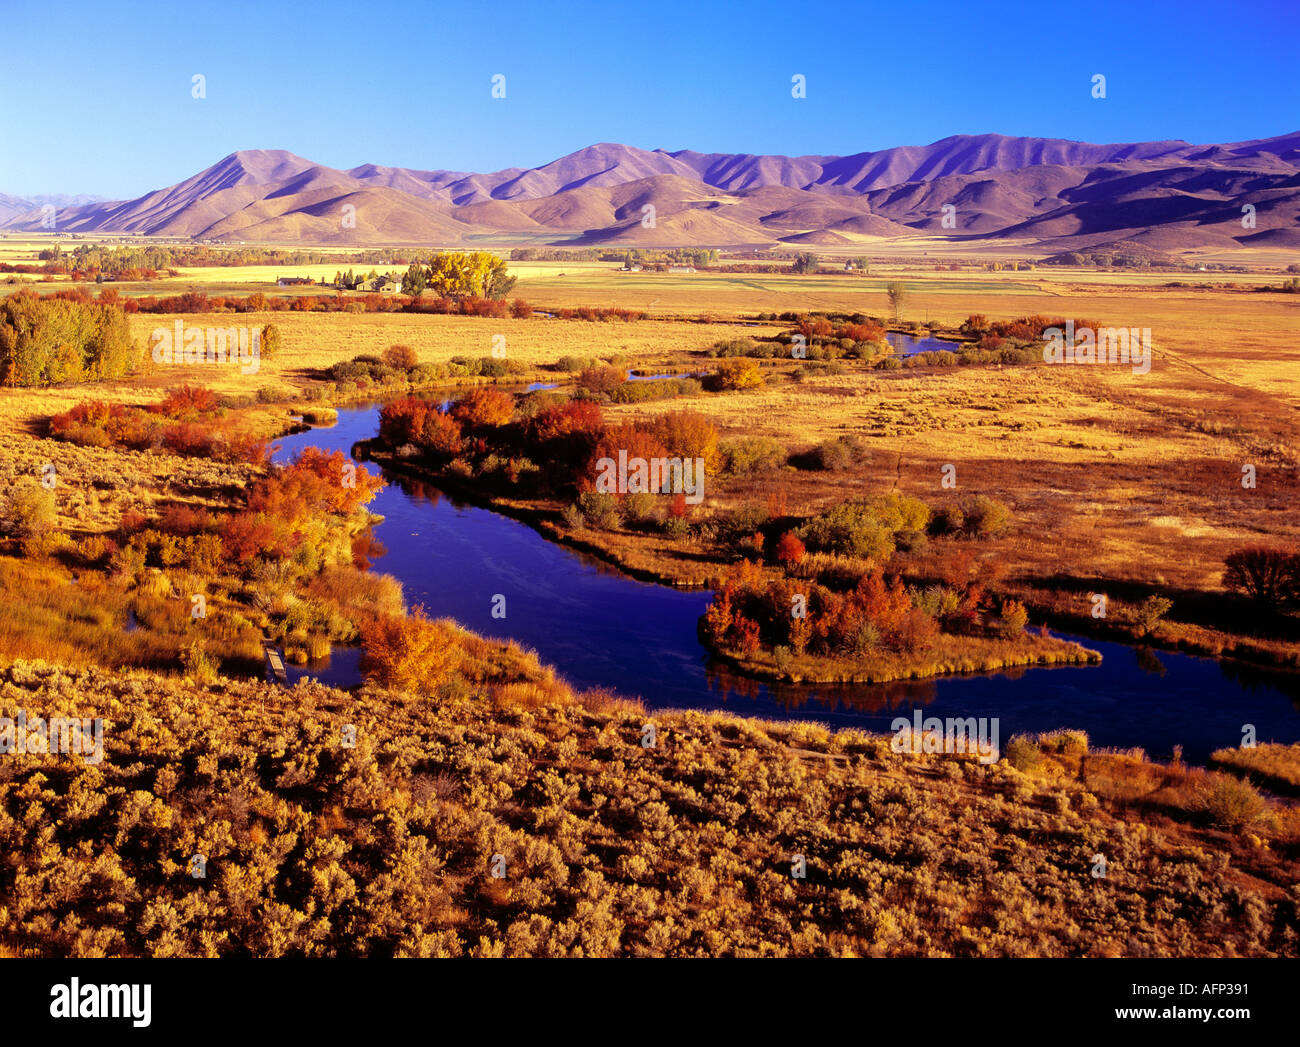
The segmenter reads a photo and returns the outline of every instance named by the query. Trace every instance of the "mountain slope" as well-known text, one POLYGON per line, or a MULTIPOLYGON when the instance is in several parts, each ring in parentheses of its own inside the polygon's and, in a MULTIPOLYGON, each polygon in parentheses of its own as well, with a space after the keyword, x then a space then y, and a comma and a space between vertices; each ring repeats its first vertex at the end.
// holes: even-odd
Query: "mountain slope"
MULTIPOLYGON (((1120 238, 1161 243, 1163 250, 1252 243, 1286 246, 1300 240, 1300 136, 1299 132, 1268 139, 1204 146, 1178 141, 1100 144, 990 134, 953 136, 925 146, 906 146, 845 156, 781 156, 650 150, 609 143, 593 145, 535 168, 512 168, 490 173, 427 171, 366 164, 344 171, 276 149, 235 152, 189 179, 129 201, 69 200, 55 212, 55 229, 80 233, 129 233, 229 240, 453 244, 503 233, 539 242, 709 246, 811 244, 847 247, 866 238, 924 233, 1028 240, 1052 249, 1120 238), (1240 224, 1244 204, 1254 205, 1255 228, 1240 224)), ((0 196, 0 229, 39 230, 47 218, 35 200, 0 196)))

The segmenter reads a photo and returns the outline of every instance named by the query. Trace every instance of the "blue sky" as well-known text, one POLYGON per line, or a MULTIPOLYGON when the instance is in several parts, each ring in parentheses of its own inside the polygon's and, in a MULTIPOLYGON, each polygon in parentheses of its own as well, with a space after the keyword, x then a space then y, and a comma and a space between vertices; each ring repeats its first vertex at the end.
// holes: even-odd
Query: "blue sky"
POLYGON ((53 2, 20 6, 9 0, 0 40, 0 193, 86 192, 127 198, 183 179, 239 148, 283 148, 340 169, 368 162, 423 168, 482 171, 540 164, 597 141, 702 151, 845 154, 983 131, 1108 142, 1180 138, 1200 143, 1241 140, 1300 130, 1300 4, 1295 0, 1114 0, 1011 2, 948 0, 731 2, 657 0, 654 4, 538 2, 255 3, 53 2), (1091 98, 1092 74, 1107 76, 1106 99, 1091 98), (791 98, 791 75, 807 77, 807 98, 791 98), (491 99, 491 77, 505 75, 506 99, 491 99), (206 77, 206 98, 192 98, 192 75, 206 77))

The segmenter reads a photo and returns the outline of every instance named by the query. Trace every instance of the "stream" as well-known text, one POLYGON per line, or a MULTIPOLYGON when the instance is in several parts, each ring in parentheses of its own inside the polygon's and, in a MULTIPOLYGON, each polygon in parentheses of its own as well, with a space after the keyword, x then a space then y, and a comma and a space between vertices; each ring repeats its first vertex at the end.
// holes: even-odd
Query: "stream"
MULTIPOLYGON (((600 562, 548 540, 527 525, 487 509, 458 503, 428 484, 385 473, 388 484, 370 507, 385 518, 374 534, 385 549, 372 568, 401 580, 408 605, 421 605, 431 617, 449 617, 482 635, 518 641, 579 689, 603 687, 643 700, 647 708, 708 708, 773 719, 795 718, 889 733, 892 720, 921 708, 925 717, 998 717, 1002 745, 1012 734, 1068 727, 1086 729, 1094 747, 1142 747, 1154 758, 1167 759, 1177 743, 1189 762, 1204 763, 1213 749, 1240 745, 1244 724, 1253 724, 1259 741, 1300 741, 1300 677, 1227 662, 1066 635, 1103 654, 1101 665, 1042 667, 884 684, 822 685, 767 685, 739 675, 712 658, 697 638, 696 625, 712 594, 637 581, 600 562), (505 596, 505 618, 491 616, 495 595, 505 596)), ((274 461, 286 462, 307 445, 348 454, 354 444, 378 433, 378 404, 339 410, 337 425, 292 434, 277 441, 274 461)), ((360 683, 359 649, 336 648, 327 662, 289 669, 290 682, 306 675, 343 688, 360 683)))

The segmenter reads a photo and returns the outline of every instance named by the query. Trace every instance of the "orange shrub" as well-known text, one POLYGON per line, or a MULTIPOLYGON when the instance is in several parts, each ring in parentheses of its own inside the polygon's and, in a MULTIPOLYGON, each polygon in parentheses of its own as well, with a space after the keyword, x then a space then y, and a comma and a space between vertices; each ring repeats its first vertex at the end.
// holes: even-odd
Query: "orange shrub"
POLYGON ((459 665, 461 650, 455 639, 455 626, 447 620, 432 621, 418 610, 408 617, 383 617, 375 619, 364 629, 362 639, 364 652, 361 663, 362 672, 382 686, 427 694, 432 686, 446 679, 459 665))
POLYGON ((714 472, 719 467, 721 458, 717 430, 704 414, 693 411, 683 410, 664 414, 655 419, 652 425, 653 430, 673 455, 691 459, 700 458, 704 460, 706 472, 714 472))
POLYGON ((176 419, 192 420, 203 414, 209 414, 217 411, 218 405, 216 396, 211 390, 197 386, 183 385, 169 391, 164 398, 157 406, 156 410, 165 416, 176 419))
POLYGON ((451 408, 450 413, 460 424, 468 428, 485 427, 496 427, 508 423, 514 412, 514 398, 490 387, 476 387, 466 392, 451 408))
POLYGON ((792 531, 788 531, 778 540, 775 550, 775 557, 778 562, 785 564, 797 564, 802 561, 806 553, 806 549, 803 542, 792 531))
POLYGON ((409 345, 395 344, 385 350, 382 357, 385 364, 396 369, 408 371, 418 365, 418 359, 416 353, 409 345))

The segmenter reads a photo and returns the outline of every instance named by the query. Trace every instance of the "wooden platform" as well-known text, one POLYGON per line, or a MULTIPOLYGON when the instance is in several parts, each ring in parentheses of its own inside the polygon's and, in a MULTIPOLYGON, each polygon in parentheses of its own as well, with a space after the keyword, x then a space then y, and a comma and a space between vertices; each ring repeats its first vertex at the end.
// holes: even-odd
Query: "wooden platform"
POLYGON ((264 651, 266 658, 268 679, 282 686, 288 686, 287 674, 284 661, 281 653, 276 646, 269 641, 264 641, 264 651))

